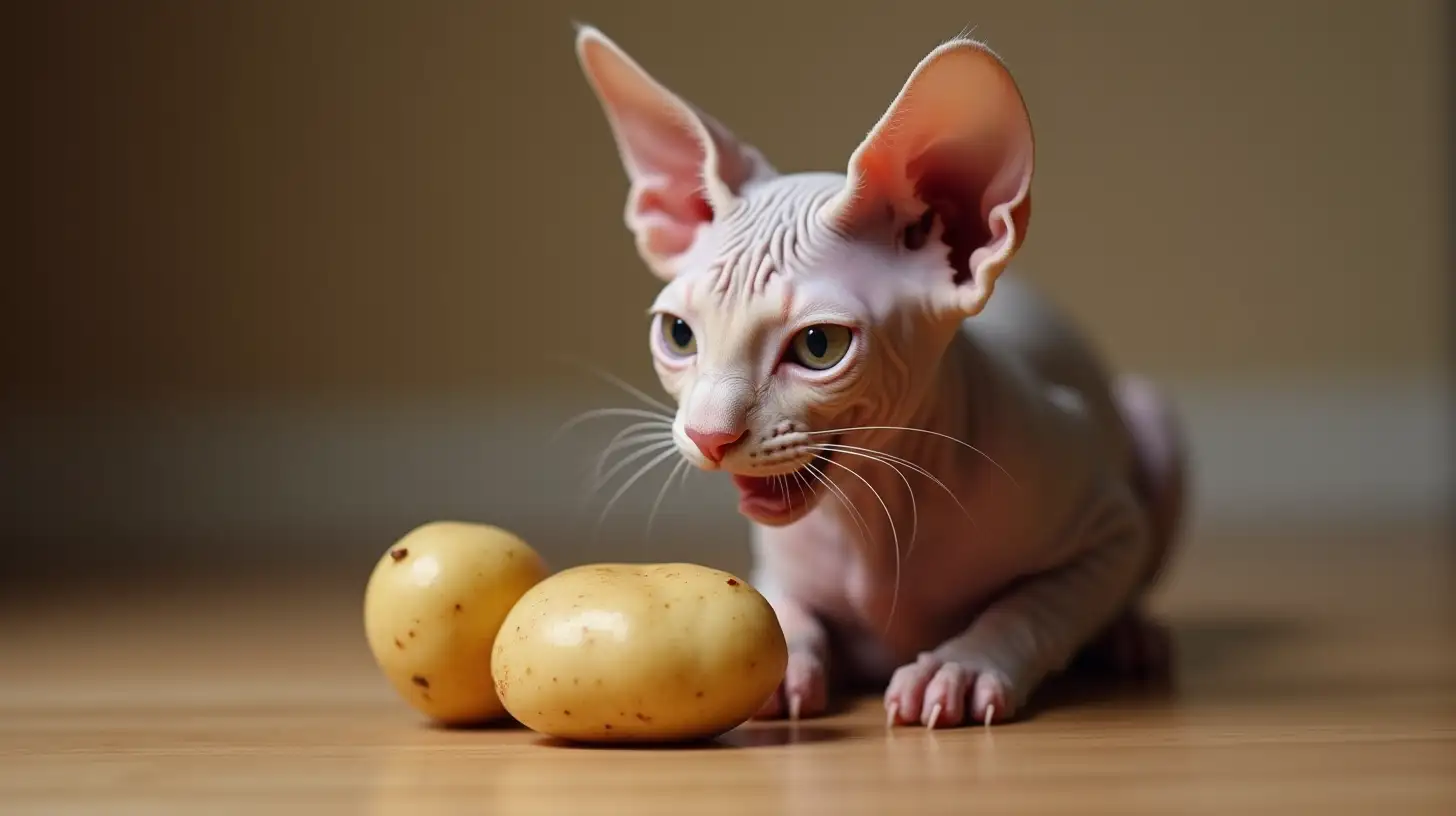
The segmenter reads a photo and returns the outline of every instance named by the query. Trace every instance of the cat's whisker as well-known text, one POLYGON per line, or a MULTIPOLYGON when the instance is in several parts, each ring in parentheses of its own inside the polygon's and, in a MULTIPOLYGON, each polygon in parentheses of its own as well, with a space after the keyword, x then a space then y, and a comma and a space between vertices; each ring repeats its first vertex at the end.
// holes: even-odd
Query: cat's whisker
POLYGON ((609 446, 626 436, 633 433, 649 429, 662 433, 671 434, 672 432, 670 423, 665 424, 659 420, 648 420, 642 422, 634 423, 629 425, 617 432, 609 443, 609 446))
POLYGON ((854 517, 857 528, 866 547, 870 546, 869 539, 871 538, 867 522, 860 513, 847 498, 842 489, 835 485, 831 479, 811 462, 805 465, 802 470, 815 477, 854 517))
POLYGON ((601 526, 614 505, 641 477, 672 456, 677 454, 676 447, 670 447, 653 458, 640 468, 623 484, 607 503, 598 517, 593 534, 593 540, 600 532, 601 526))
POLYGON ((668 491, 679 471, 689 464, 688 459, 681 459, 669 472, 654 502, 648 518, 644 539, 649 539, 657 513, 668 491))
POLYGON ((895 554, 895 578, 890 609, 886 621, 886 628, 890 625, 896 612, 900 587, 902 554, 900 550, 897 527, 888 506, 874 486, 866 479, 852 468, 834 459, 827 459, 827 463, 844 469, 864 484, 881 506, 887 518, 891 531, 895 554))
POLYGON ((665 448, 671 449, 675 447, 675 440, 668 438, 653 442, 646 442, 637 450, 629 454, 619 461, 604 475, 593 483, 589 492, 594 494, 611 481, 612 477, 632 462, 657 452, 661 451, 665 448))
POLYGON ((792 474, 797 478, 800 486, 801 496, 807 507, 811 495, 813 491, 813 487, 805 477, 800 472, 796 471, 792 474))
POLYGON ((661 438, 647 437, 628 439, 621 443, 620 450, 631 451, 605 473, 601 473, 607 454, 603 454, 592 474, 586 477, 581 488, 579 507, 584 509, 604 486, 610 482, 615 475, 632 462, 644 456, 662 450, 670 440, 669 435, 661 438))
POLYGON ((881 430, 896 431, 902 431, 927 434, 945 439, 960 445, 976 453, 997 468, 1020 490, 1020 485, 1012 475, 999 463, 992 457, 977 447, 955 437, 942 433, 925 429, 902 426, 861 426, 808 432, 807 436, 817 436, 843 433, 853 431, 881 430))
POLYGON ((801 493, 801 497, 807 502, 809 494, 812 492, 812 488, 804 477, 798 471, 794 471, 792 474, 798 481, 801 493))
POLYGON ((647 441, 660 441, 674 438, 671 430, 651 427, 651 423, 640 423, 618 433, 602 452, 599 456, 593 471, 593 479, 599 479, 609 457, 616 451, 629 448, 636 444, 647 441))
MULTIPOLYGON (((918 508, 915 496, 914 490, 905 474, 890 460, 873 454, 847 450, 825 451, 832 453, 838 452, 871 460, 887 466, 896 473, 905 485, 912 504, 912 535, 906 551, 906 558, 913 554, 915 544, 918 538, 918 508)), ((825 449, 829 446, 810 446, 814 449, 825 449)), ((829 463, 834 464, 832 458, 829 463)))
POLYGON ((885 461, 906 467, 930 480, 944 491, 956 504, 972 525, 976 526, 975 520, 954 492, 940 479, 923 467, 905 458, 864 447, 847 445, 836 443, 811 445, 811 449, 826 452, 841 452, 848 453, 857 452, 863 455, 870 455, 881 458, 885 461))
POLYGON ((664 402, 649 395, 617 376, 596 365, 589 363, 582 359, 563 355, 551 355, 560 362, 577 366, 626 392, 649 406, 663 410, 670 414, 674 413, 674 408, 664 402))
POLYGON ((552 442, 556 441, 570 429, 583 422, 593 419, 612 416, 643 418, 658 421, 665 427, 670 428, 674 418, 670 415, 637 408, 601 408, 587 411, 574 417, 562 424, 552 436, 552 442))

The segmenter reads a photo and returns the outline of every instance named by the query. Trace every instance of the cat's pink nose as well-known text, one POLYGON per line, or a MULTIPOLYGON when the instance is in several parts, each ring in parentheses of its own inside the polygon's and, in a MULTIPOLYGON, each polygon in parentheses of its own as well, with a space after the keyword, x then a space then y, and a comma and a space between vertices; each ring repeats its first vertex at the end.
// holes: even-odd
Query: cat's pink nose
POLYGON ((715 463, 721 462, 726 450, 745 436, 748 431, 728 432, 701 432, 688 427, 685 432, 706 458, 715 463))

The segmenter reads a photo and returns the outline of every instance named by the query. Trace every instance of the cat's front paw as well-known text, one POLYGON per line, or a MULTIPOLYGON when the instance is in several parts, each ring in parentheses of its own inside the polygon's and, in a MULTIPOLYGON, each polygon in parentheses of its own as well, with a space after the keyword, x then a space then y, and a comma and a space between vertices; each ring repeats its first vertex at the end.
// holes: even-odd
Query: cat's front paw
POLYGON ((804 717, 816 717, 825 714, 828 705, 827 678, 824 662, 815 652, 805 649, 790 651, 784 678, 775 692, 765 702, 754 718, 761 719, 774 719, 787 718, 794 720, 804 717))
POLYGON ((928 652, 920 655, 916 662, 905 665, 896 670, 888 685, 884 699, 889 726, 920 724, 930 728, 956 727, 968 723, 1002 722, 1014 716, 1013 698, 1007 680, 997 672, 968 661, 949 660, 928 652))

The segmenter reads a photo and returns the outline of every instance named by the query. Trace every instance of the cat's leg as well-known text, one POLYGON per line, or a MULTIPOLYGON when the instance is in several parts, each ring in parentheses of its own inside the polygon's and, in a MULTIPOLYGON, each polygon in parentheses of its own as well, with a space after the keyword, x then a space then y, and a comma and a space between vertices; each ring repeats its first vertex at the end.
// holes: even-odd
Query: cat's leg
POLYGON ((932 727, 950 727, 969 722, 1002 722, 1016 716, 1030 695, 1050 673, 1063 670, 1083 647, 1127 608, 1146 569, 1151 550, 1147 518, 1129 485, 1111 485, 1098 503, 1087 511, 1073 535, 1078 536, 1077 556, 1060 568, 1020 581, 976 617, 968 629, 896 671, 888 684, 884 701, 892 724, 920 723, 932 727))
POLYGON ((829 659, 828 638, 824 626, 810 610, 770 583, 762 582, 755 586, 769 601, 775 611, 786 638, 788 649, 788 660, 784 677, 776 691, 766 701, 755 717, 762 719, 813 717, 824 714, 828 706, 828 671, 829 659))

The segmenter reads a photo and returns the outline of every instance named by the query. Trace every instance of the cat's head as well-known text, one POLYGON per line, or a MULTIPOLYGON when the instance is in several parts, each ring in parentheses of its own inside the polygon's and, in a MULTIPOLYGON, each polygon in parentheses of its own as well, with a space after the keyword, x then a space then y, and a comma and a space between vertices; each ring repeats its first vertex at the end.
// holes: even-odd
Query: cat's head
POLYGON ((960 321, 981 311, 1005 265, 1026 238, 1034 144, 1029 118, 1017 85, 996 55, 976 42, 959 38, 934 49, 912 72, 903 88, 849 159, 846 173, 779 173, 758 150, 744 143, 718 121, 670 91, 595 28, 580 27, 576 45, 584 72, 601 103, 630 183, 625 219, 647 268, 666 283, 650 309, 649 348, 662 385, 679 403, 672 432, 681 455, 700 468, 730 472, 741 494, 740 511, 762 524, 786 524, 808 511, 825 493, 819 478, 848 453, 832 448, 846 428, 903 423, 923 395, 960 321))

